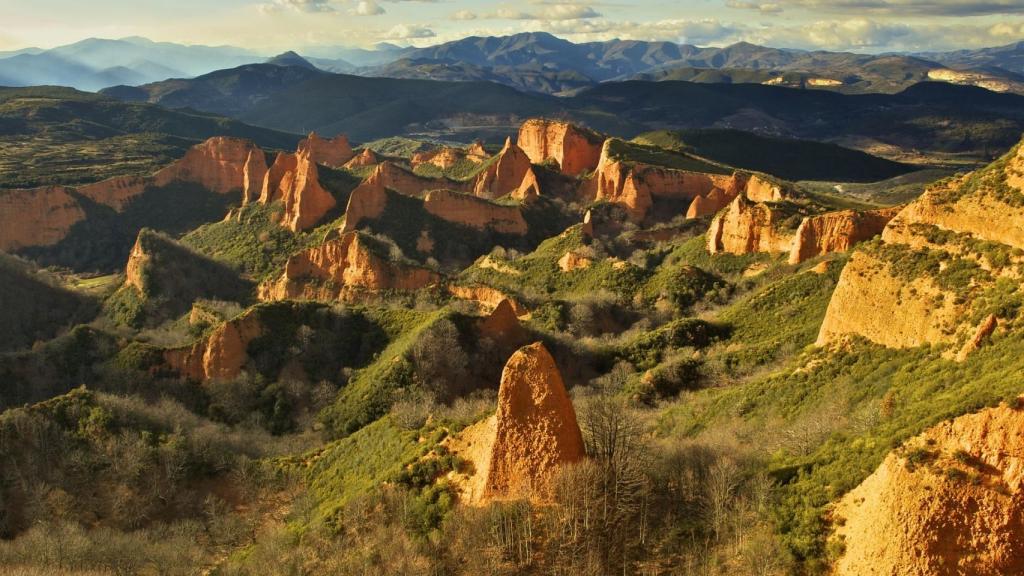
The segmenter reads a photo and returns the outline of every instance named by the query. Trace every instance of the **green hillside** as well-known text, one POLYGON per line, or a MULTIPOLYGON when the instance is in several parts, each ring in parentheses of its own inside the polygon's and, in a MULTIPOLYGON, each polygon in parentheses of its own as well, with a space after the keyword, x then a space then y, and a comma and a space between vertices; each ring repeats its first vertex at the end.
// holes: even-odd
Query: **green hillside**
POLYGON ((766 137, 751 133, 733 130, 698 129, 692 130, 648 132, 635 137, 636 142, 689 153, 740 168, 767 173, 789 180, 820 180, 844 182, 872 182, 889 179, 916 170, 909 166, 836 145, 813 141, 766 137))
POLYGON ((268 148, 294 148, 298 136, 245 125, 238 121, 194 111, 174 111, 156 106, 125 102, 112 98, 66 88, 33 87, 29 88, 0 88, 0 188, 24 188, 52 184, 75 184, 93 182, 114 176, 151 173, 183 155, 187 148, 211 136, 233 136, 251 139, 268 148))
POLYGON ((94 298, 69 290, 62 285, 59 279, 36 269, 29 263, 4 254, 0 253, 0 307, 0 325, 5 326, 0 332, 0 352, 29 347, 36 342, 50 340, 60 330, 91 319, 97 313, 97 303, 94 298))

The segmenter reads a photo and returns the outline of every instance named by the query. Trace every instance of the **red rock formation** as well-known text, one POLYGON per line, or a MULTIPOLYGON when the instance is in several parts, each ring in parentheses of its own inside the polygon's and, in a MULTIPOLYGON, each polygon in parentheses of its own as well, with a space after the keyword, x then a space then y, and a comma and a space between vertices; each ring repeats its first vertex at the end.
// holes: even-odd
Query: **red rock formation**
POLYGON ((136 242, 130 252, 125 271, 125 284, 133 287, 143 294, 147 293, 143 271, 150 257, 146 252, 143 246, 142 239, 142 234, 140 233, 137 238, 136 242))
POLYGON ((345 213, 345 220, 341 232, 347 232, 355 231, 363 221, 378 218, 384 211, 388 202, 387 190, 379 183, 368 180, 353 190, 349 198, 345 213))
POLYGON ((490 339, 498 345, 506 348, 517 347, 526 342, 529 336, 527 332, 520 323, 512 301, 503 298, 491 313, 477 322, 477 332, 481 337, 490 339))
POLYGON ((839 341, 848 335, 855 334, 882 345, 894 348, 915 347, 927 342, 936 343, 949 341, 966 312, 933 283, 929 278, 923 277, 908 281, 889 269, 887 263, 863 251, 855 251, 843 270, 832 296, 819 332, 817 345, 826 345, 839 341))
POLYGON ((72 188, 53 186, 33 189, 0 191, 0 250, 9 251, 31 246, 46 246, 55 244, 65 237, 73 225, 85 218, 85 213, 75 198, 71 196, 72 188))
POLYGON ((419 176, 388 161, 384 161, 377 165, 373 173, 356 188, 371 187, 378 189, 387 188, 408 196, 422 197, 428 190, 446 189, 460 191, 468 191, 470 183, 463 183, 444 178, 428 178, 419 176))
POLYGON ((540 164, 550 159, 556 160, 563 174, 575 176, 587 171, 592 171, 598 166, 602 151, 603 137, 565 122, 542 119, 530 119, 521 125, 517 139, 517 143, 533 163, 540 164))
POLYGON ((687 216, 693 218, 714 214, 726 206, 741 193, 752 194, 757 198, 778 200, 784 196, 781 186, 770 182, 759 176, 741 172, 736 172, 728 175, 703 173, 665 168, 640 163, 626 162, 612 157, 609 139, 603 148, 601 158, 593 177, 583 182, 579 191, 582 200, 587 202, 606 201, 621 205, 635 222, 642 221, 647 215, 656 198, 679 199, 688 199, 692 201, 687 216))
POLYGON ((886 225, 899 212, 901 208, 889 208, 862 212, 848 210, 828 213, 806 218, 802 221, 796 232, 789 258, 790 264, 796 264, 824 254, 848 251, 856 244, 881 234, 886 225))
POLYGON ((428 193, 424 200, 424 207, 427 212, 444 220, 482 230, 489 229, 502 234, 525 235, 529 229, 519 207, 496 204, 480 198, 447 190, 436 190, 428 193))
POLYGON ((308 151, 301 151, 295 154, 280 153, 267 173, 260 198, 261 203, 268 204, 279 200, 283 202, 285 210, 281 221, 282 225, 294 231, 306 230, 314 226, 332 209, 336 206, 336 201, 332 195, 319 185, 317 164, 311 160, 308 151))
POLYGON ((346 293, 359 291, 400 290, 415 290, 437 283, 440 279, 438 274, 429 269, 393 262, 385 255, 377 254, 360 233, 351 232, 294 255, 288 259, 283 276, 276 281, 260 286, 260 298, 264 300, 302 299, 333 300, 346 297, 346 293))
POLYGON ((481 160, 481 161, 485 160, 490 156, 485 149, 482 142, 478 140, 476 140, 468 147, 466 152, 468 156, 477 158, 481 160))
POLYGON ((221 325, 209 336, 188 347, 172 349, 164 352, 164 359, 169 368, 177 372, 182 376, 197 381, 206 381, 216 379, 225 380, 237 377, 248 360, 247 351, 249 343, 263 334, 263 327, 255 311, 250 311, 221 325))
POLYGON ((790 250, 793 238, 791 234, 779 229, 778 225, 781 215, 765 203, 756 203, 749 200, 743 195, 738 195, 725 211, 721 212, 713 219, 707 234, 707 249, 712 254, 724 252, 735 254, 745 254, 761 252, 785 252, 790 250))
POLYGON ((148 187, 157 185, 157 180, 155 176, 148 177, 136 176, 116 177, 79 187, 77 192, 96 203, 108 206, 119 212, 123 210, 132 200, 143 193, 148 187))
POLYGON ((585 450, 574 410, 555 362, 542 343, 536 343, 520 349, 509 360, 504 369, 499 390, 495 437, 491 450, 484 491, 487 498, 513 498, 526 495, 542 501, 550 500, 552 493, 551 482, 559 467, 585 459, 585 450))
POLYGON ((518 190, 531 169, 531 163, 528 156, 508 138, 497 159, 478 175, 474 187, 474 193, 478 196, 491 199, 500 197, 518 190))
POLYGON ((535 172, 531 166, 526 173, 518 189, 510 193, 512 198, 525 202, 535 199, 541 195, 541 188, 535 172))
POLYGON ((63 239, 74 224, 85 217, 84 209, 71 194, 76 192, 92 201, 121 211, 135 198, 150 188, 163 187, 175 181, 182 181, 196 184, 217 193, 227 194, 247 189, 245 167, 251 155, 263 153, 249 141, 232 138, 212 138, 189 149, 183 158, 149 176, 126 176, 112 178, 76 188, 60 187, 47 187, 28 190, 0 191, 0 249, 9 250, 32 246, 52 245, 63 239))
POLYGON ((511 306, 517 317, 521 317, 529 315, 529 311, 521 304, 501 291, 491 287, 477 284, 479 285, 466 286, 452 285, 448 286, 448 291, 457 298, 476 302, 482 306, 487 312, 492 312, 503 302, 508 302, 511 306))
POLYGON ((747 180, 744 186, 744 192, 748 199, 757 202, 778 202, 785 199, 785 195, 781 185, 756 174, 747 175, 747 180))
POLYGON ((687 211, 686 218, 691 219, 699 218, 716 214, 728 205, 733 199, 727 192, 719 188, 715 188, 705 195, 700 195, 694 198, 687 211))
POLYGON ((568 251, 558 260, 558 265, 562 272, 567 272, 588 268, 593 264, 593 260, 574 251, 568 251))
POLYGON ((345 168, 357 168, 375 165, 379 163, 379 159, 372 149, 368 148, 364 148, 360 154, 353 158, 345 164, 345 168))
POLYGON ((993 258, 992 254, 1008 254, 1024 248, 1024 207, 1009 199, 1024 189, 1024 147, 1023 143, 993 164, 963 177, 939 182, 902 210, 890 221, 881 234, 883 247, 869 246, 855 254, 843 270, 833 294, 819 333, 818 345, 828 345, 854 334, 888 347, 899 348, 933 344, 948 345, 945 355, 952 358, 977 335, 977 327, 971 320, 987 306, 986 299, 977 298, 993 288, 998 278, 1019 278, 1019 258, 993 258), (985 274, 971 274, 959 286, 943 282, 938 273, 950 266, 964 265, 985 269, 985 274), (903 264, 905 257, 914 258, 913 251, 925 249, 937 260, 934 267, 910 267, 903 264))
POLYGON ((441 147, 431 150, 415 153, 411 158, 410 163, 413 168, 423 164, 430 164, 442 169, 447 169, 452 167, 462 160, 468 160, 478 164, 486 160, 488 156, 479 143, 476 144, 468 149, 464 149, 448 147, 441 147))
POLYGON ((976 330, 973 337, 968 340, 958 352, 955 358, 958 362, 962 362, 966 360, 968 356, 982 347, 995 331, 998 326, 998 318, 993 314, 989 314, 979 325, 976 330))
POLYGON ((1003 405, 941 423, 906 443, 901 449, 890 454, 873 474, 841 500, 832 515, 837 537, 843 539, 845 551, 836 564, 834 572, 837 576, 888 575, 926 575, 931 576, 1024 574, 1024 489, 1024 412, 1020 408, 1003 405), (913 462, 906 456, 912 451, 926 455, 925 462, 913 462))
POLYGON ((323 139, 313 132, 300 142, 297 149, 298 153, 307 153, 312 162, 332 167, 342 167, 355 156, 346 135, 339 135, 332 139, 323 139))
POLYGON ((267 176, 268 168, 266 164, 266 156, 264 152, 258 149, 250 152, 243 168, 243 186, 242 203, 245 204, 258 200, 262 192, 263 184, 267 176))
POLYGON ((154 176, 156 186, 163 186, 173 181, 181 181, 194 183, 214 192, 225 194, 239 191, 245 188, 244 170, 247 162, 254 153, 262 155, 262 151, 250 141, 234 138, 214 137, 190 149, 182 159, 157 172, 154 176))

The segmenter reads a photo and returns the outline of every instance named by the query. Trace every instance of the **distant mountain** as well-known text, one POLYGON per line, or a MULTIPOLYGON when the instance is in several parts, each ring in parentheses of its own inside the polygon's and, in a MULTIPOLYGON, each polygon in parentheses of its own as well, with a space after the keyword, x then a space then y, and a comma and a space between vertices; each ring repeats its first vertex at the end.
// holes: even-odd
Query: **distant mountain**
MULTIPOLYGON (((983 87, 994 91, 1024 93, 1024 43, 980 50, 921 54, 864 54, 770 48, 742 42, 722 48, 707 48, 661 41, 612 40, 577 44, 540 31, 497 37, 469 37, 424 48, 379 44, 372 49, 322 46, 272 57, 270 63, 315 68, 323 71, 374 77, 453 81, 488 81, 530 92, 568 96, 603 82, 632 79, 653 80, 682 80, 707 83, 755 83, 850 93, 897 93, 920 81, 937 81, 983 87)), ((115 85, 138 85, 174 78, 189 78, 241 65, 267 61, 266 57, 251 51, 225 46, 213 47, 158 43, 140 37, 116 40, 90 39, 48 50, 28 49, 0 54, 0 81, 5 85, 65 85, 92 91, 115 85)))
POLYGON ((965 68, 987 70, 995 68, 1018 74, 1024 74, 1024 41, 1003 46, 971 50, 963 50, 940 53, 923 53, 918 56, 936 61, 948 66, 960 69, 965 68))
MULTIPOLYGON (((512 132, 522 119, 538 115, 570 117, 607 133, 628 136, 655 129, 727 128, 767 135, 835 142, 870 151, 884 150, 888 146, 927 154, 957 152, 984 158, 1015 143, 1024 129, 1024 96, 996 93, 979 88, 932 82, 921 83, 896 94, 847 95, 819 90, 798 90, 781 86, 749 84, 699 84, 675 81, 657 82, 642 81, 606 82, 563 98, 521 92, 495 83, 358 77, 291 66, 255 64, 209 74, 190 80, 173 80, 136 87, 120 87, 103 92, 108 95, 177 108, 190 108, 231 116, 247 123, 293 133, 316 131, 326 135, 345 133, 359 142, 396 134, 467 141, 477 138, 493 140, 512 132)), ((483 69, 463 68, 483 75, 483 69)), ((446 73, 453 68, 441 66, 437 69, 446 73)))
POLYGON ((311 62, 293 51, 288 51, 267 60, 266 63, 281 66, 296 66, 311 69, 318 69, 311 62))
POLYGON ((500 83, 524 91, 559 95, 568 94, 595 85, 592 80, 580 72, 573 70, 553 70, 537 64, 486 67, 464 62, 404 58, 384 66, 362 71, 364 75, 376 77, 454 81, 486 81, 500 83))
POLYGON ((638 79, 760 83, 838 91, 846 93, 896 93, 917 82, 931 80, 979 86, 998 91, 1024 92, 1024 81, 1015 74, 984 61, 985 66, 977 69, 963 64, 951 72, 945 64, 911 55, 871 55, 837 52, 778 49, 742 42, 723 48, 704 48, 682 44, 621 40, 576 44, 545 33, 523 33, 504 37, 471 37, 421 49, 385 52, 397 58, 386 63, 360 69, 357 73, 373 76, 450 80, 487 80, 530 91, 563 95, 610 80, 638 79), (707 72, 728 69, 727 76, 707 72))
POLYGON ((138 84, 176 77, 190 77, 219 69, 234 67, 245 63, 261 61, 265 58, 249 51, 232 47, 188 46, 133 37, 116 40, 98 39, 93 38, 47 50, 29 49, 0 59, 0 77, 7 86, 59 85, 92 91, 119 84, 138 84))

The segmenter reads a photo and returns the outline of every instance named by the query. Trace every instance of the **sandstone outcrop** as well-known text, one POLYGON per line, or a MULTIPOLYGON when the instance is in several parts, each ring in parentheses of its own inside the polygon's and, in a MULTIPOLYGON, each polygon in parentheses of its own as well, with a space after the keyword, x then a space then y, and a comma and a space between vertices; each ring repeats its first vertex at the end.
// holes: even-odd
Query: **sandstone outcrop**
POLYGON ((302 299, 319 300, 345 300, 349 295, 369 291, 394 290, 415 290, 437 283, 440 279, 437 273, 429 269, 391 261, 372 240, 356 232, 350 232, 292 256, 287 261, 283 275, 277 280, 260 286, 260 299, 265 300, 302 299))
POLYGON ((883 230, 879 245, 870 244, 855 254, 841 275, 821 328, 817 343, 829 344, 849 335, 858 335, 885 346, 910 347, 925 344, 951 345, 947 353, 953 357, 977 335, 977 319, 983 311, 975 308, 984 305, 984 299, 976 300, 971 295, 982 294, 1001 277, 1020 278, 1022 262, 1014 251, 1024 247, 1024 208, 1013 200, 1024 188, 1024 158, 1020 146, 992 165, 960 178, 938 183, 898 213, 883 230), (957 277, 942 279, 947 270, 958 270, 957 277))
POLYGON ((266 162, 266 154, 261 150, 255 150, 250 152, 243 168, 243 187, 242 204, 248 204, 259 199, 267 175, 268 169, 266 162))
POLYGON ((511 193, 511 197, 522 202, 529 202, 541 196, 541 185, 532 166, 525 174, 519 187, 511 193))
POLYGON ((845 335, 856 334, 882 345, 895 348, 913 347, 928 342, 948 341, 964 310, 938 288, 930 279, 922 277, 909 282, 895 275, 885 262, 866 252, 855 252, 843 270, 829 304, 816 342, 821 346, 840 340, 845 335))
POLYGON ((842 499, 833 514, 836 536, 845 542, 845 552, 834 567, 837 576, 859 576, 867 574, 934 575, 1024 574, 1024 490, 1024 410, 1003 405, 941 423, 906 443, 902 449, 890 454, 872 475, 842 499))
POLYGON ((489 339, 504 348, 517 347, 525 343, 529 336, 527 330, 520 324, 513 302, 505 298, 486 316, 477 321, 477 332, 481 337, 489 339))
POLYGON ((73 189, 57 186, 31 189, 0 191, 0 250, 11 251, 31 246, 46 246, 55 244, 65 237, 73 225, 85 218, 85 213, 79 203, 72 195, 73 189))
POLYGON ((154 176, 147 177, 139 176, 123 176, 109 179, 79 187, 76 192, 96 203, 110 207, 119 212, 123 211, 126 206, 137 197, 145 192, 148 187, 156 187, 160 185, 166 185, 171 180, 158 179, 154 176))
POLYGON ((331 139, 325 139, 312 132, 308 137, 300 142, 297 149, 299 153, 305 152, 314 163, 321 164, 331 167, 342 167, 351 160, 355 155, 346 136, 339 135, 331 139))
POLYGON ((559 267, 562 272, 571 272, 577 270, 589 268, 593 264, 593 260, 586 256, 580 254, 574 251, 568 251, 559 259, 558 264, 559 267))
POLYGON ((789 258, 790 264, 796 264, 824 254, 848 251, 856 244, 879 235, 891 219, 899 212, 900 208, 883 209, 859 212, 851 210, 832 212, 806 218, 802 221, 796 232, 789 258))
POLYGON ((133 200, 150 188, 164 187, 176 181, 196 184, 213 192, 224 194, 239 192, 247 189, 246 166, 252 156, 263 154, 252 142, 235 138, 216 137, 190 148, 182 158, 149 176, 128 176, 116 177, 75 188, 51 186, 27 190, 14 190, 0 191, 0 250, 14 250, 31 246, 53 245, 66 237, 72 226, 86 216, 82 205, 74 195, 78 194, 93 202, 121 211, 133 200))
POLYGON ((526 153, 508 138, 503 148, 496 159, 478 175, 473 188, 475 195, 485 198, 494 199, 516 191, 521 187, 532 165, 526 153))
POLYGON ((125 285, 134 287, 141 294, 147 293, 146 280, 144 276, 146 267, 151 257, 146 251, 144 247, 143 234, 140 233, 137 237, 136 241, 131 250, 126 264, 125 273, 125 285))
POLYGON ((448 169, 465 160, 478 164, 487 160, 488 156, 480 143, 476 142, 473 146, 466 149, 448 147, 446 146, 413 154, 409 164, 414 168, 424 164, 429 164, 442 169, 448 169))
POLYGON ((519 207, 496 204, 480 198, 447 190, 436 190, 428 193, 424 199, 424 208, 430 214, 447 221, 482 230, 489 229, 501 234, 522 235, 527 234, 528 226, 519 207))
POLYGON ((574 176, 595 169, 600 161, 603 139, 600 135, 565 122, 542 119, 529 119, 521 125, 516 142, 533 163, 540 164, 552 159, 557 162, 562 173, 574 176))
POLYGON ((960 362, 965 361, 969 355, 981 348, 992 335, 998 327, 998 318, 993 314, 989 314, 979 325, 974 334, 957 353, 955 359, 960 362))
POLYGON ((375 165, 379 163, 379 159, 372 149, 368 148, 364 148, 362 152, 353 158, 345 164, 345 168, 356 168, 375 165))
POLYGON ((792 233, 780 228, 784 216, 767 204, 749 200, 741 193, 721 212, 713 219, 707 234, 707 249, 711 254, 720 253, 744 254, 762 252, 786 252, 790 250, 793 238, 792 233))
POLYGON ((555 362, 543 344, 537 343, 522 348, 511 357, 504 368, 499 389, 494 441, 491 448, 484 487, 484 498, 513 498, 519 496, 528 496, 544 501, 551 499, 551 481, 560 466, 582 460, 586 456, 581 434, 573 407, 555 362))
POLYGON ((341 231, 345 233, 357 230, 364 221, 378 218, 386 209, 388 201, 388 191, 382 186, 375 184, 369 184, 365 183, 357 187, 351 193, 346 207, 344 223, 341 231))
POLYGON ((256 311, 250 311, 219 326, 207 337, 190 346, 164 351, 164 361, 169 368, 184 377, 201 382, 216 379, 225 380, 237 377, 248 360, 247 350, 249 343, 262 335, 264 329, 256 311))
POLYGON ((284 206, 284 212, 280 224, 294 231, 307 230, 319 222, 336 204, 334 197, 319 184, 317 164, 313 161, 308 150, 301 150, 296 153, 279 153, 274 163, 267 172, 260 197, 260 202, 266 205, 280 200, 284 206))
POLYGON ((729 174, 715 174, 673 169, 627 161, 614 157, 612 150, 614 139, 605 142, 598 165, 592 178, 585 180, 580 187, 579 196, 586 202, 606 201, 618 204, 624 208, 632 220, 639 222, 646 217, 655 199, 660 198, 692 201, 686 216, 696 218, 716 213, 741 194, 755 201, 777 201, 785 198, 782 186, 757 175, 741 172, 729 174))
POLYGON ((686 219, 695 219, 714 215, 730 204, 729 203, 733 200, 725 190, 715 188, 705 195, 700 195, 695 197, 688 208, 686 215, 686 219))
POLYGON ((263 155, 262 151, 252 142, 238 138, 214 137, 188 150, 182 159, 159 171, 154 176, 154 186, 163 186, 173 181, 183 181, 197 184, 209 190, 223 194, 236 192, 245 188, 245 167, 250 157, 256 154, 263 155))
POLYGON ((502 302, 508 302, 518 318, 528 316, 529 312, 522 304, 501 291, 486 285, 478 284, 469 286, 455 285, 449 285, 448 290, 454 297, 478 303, 486 313, 492 313, 502 302))
POLYGON ((364 180, 356 189, 367 188, 372 188, 377 190, 390 189, 407 196, 422 197, 427 191, 441 189, 460 191, 468 191, 472 182, 464 183, 445 178, 428 178, 419 176, 389 161, 384 161, 377 165, 373 173, 364 180))

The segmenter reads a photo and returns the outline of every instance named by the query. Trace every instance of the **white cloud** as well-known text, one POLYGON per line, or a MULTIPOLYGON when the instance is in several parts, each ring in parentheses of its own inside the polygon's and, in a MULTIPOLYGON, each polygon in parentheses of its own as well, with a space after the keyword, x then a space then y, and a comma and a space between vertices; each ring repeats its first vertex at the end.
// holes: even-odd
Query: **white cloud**
MULTIPOLYGON (((812 11, 849 14, 886 15, 909 15, 929 17, 942 16, 962 17, 1007 14, 1024 14, 1024 3, 1020 0, 772 0, 783 7, 797 7, 812 11)), ((741 1, 737 3, 749 3, 741 1)))
POLYGON ((430 27, 422 26, 401 24, 393 27, 385 34, 384 38, 391 40, 404 40, 415 39, 432 38, 437 35, 430 27))
POLYGON ((334 9, 329 0, 274 0, 273 3, 261 5, 260 9, 265 12, 283 8, 289 9, 300 12, 314 13, 321 12, 333 12, 334 9))
POLYGON ((783 8, 779 4, 774 2, 768 3, 755 2, 739 0, 727 0, 726 6, 733 9, 754 10, 761 12, 763 14, 774 14, 783 12, 783 8))
POLYGON ((570 3, 546 4, 540 11, 525 11, 506 7, 502 7, 491 13, 486 14, 480 17, 489 19, 512 20, 547 21, 547 22, 581 20, 601 17, 600 13, 590 6, 570 3))
POLYGON ((385 12, 384 8, 379 5, 375 0, 360 0, 356 6, 351 12, 352 14, 362 16, 374 16, 384 14, 385 12))
POLYGON ((460 10, 451 15, 453 20, 464 21, 468 21, 477 19, 478 15, 474 12, 469 10, 460 10))

